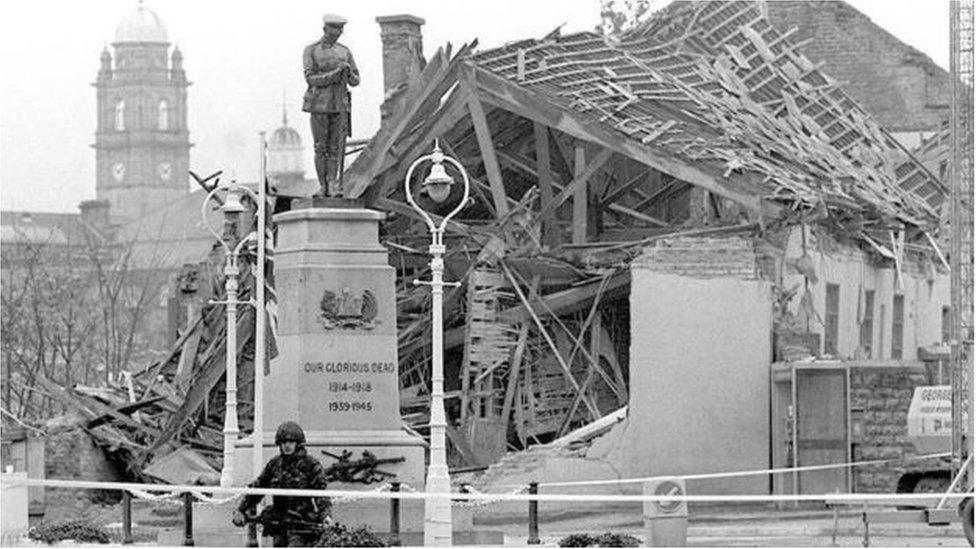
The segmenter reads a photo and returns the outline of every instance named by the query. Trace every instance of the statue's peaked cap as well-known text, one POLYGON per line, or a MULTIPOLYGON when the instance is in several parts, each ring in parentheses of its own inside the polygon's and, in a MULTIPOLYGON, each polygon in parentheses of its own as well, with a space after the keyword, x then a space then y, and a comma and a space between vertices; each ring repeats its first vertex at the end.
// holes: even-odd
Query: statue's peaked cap
POLYGON ((324 25, 344 25, 347 23, 347 19, 337 14, 332 13, 328 13, 323 16, 322 20, 324 25))

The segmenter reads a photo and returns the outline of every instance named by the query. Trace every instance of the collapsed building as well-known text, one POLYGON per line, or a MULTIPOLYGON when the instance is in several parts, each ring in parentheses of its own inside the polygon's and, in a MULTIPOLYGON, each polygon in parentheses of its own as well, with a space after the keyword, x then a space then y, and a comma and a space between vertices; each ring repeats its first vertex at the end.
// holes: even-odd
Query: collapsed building
MULTIPOLYGON (((940 219, 947 189, 936 171, 919 161, 801 52, 793 33, 770 25, 761 2, 675 2, 616 41, 591 32, 549 35, 479 51, 475 43, 439 49, 428 61, 414 54, 400 77, 389 82, 383 125, 344 172, 345 195, 388 214, 381 237, 398 272, 398 338, 402 416, 407 427, 426 435, 430 352, 429 294, 412 283, 427 270, 427 227, 402 197, 408 165, 437 144, 464 165, 471 178, 473 201, 448 228, 445 278, 462 284, 446 294, 444 351, 451 462, 455 468, 486 468, 511 451, 599 439, 582 452, 602 461, 587 475, 628 476, 713 472, 901 457, 913 452, 890 430, 899 420, 907 386, 939 381, 940 361, 923 362, 919 349, 941 342, 949 288, 940 219)), ((178 447, 191 447, 219 469, 223 392, 223 306, 206 304, 223 287, 218 258, 187 267, 179 279, 175 340, 169 355, 134 374, 124 393, 47 388, 71 406, 87 409, 86 427, 108 447, 124 451, 138 474, 178 447)), ((785 482, 761 477, 709 481, 709 492, 892 490, 899 473, 886 470, 855 477, 842 470, 840 474, 807 474, 785 482)), ((253 313, 244 312, 238 321, 242 432, 250 429, 253 313)), ((531 473, 557 480, 580 474, 579 469, 553 468, 531 473)), ((420 19, 400 18, 400 33, 419 36, 420 19)))
MULTIPOLYGON (((442 148, 462 161, 471 175, 475 202, 453 228, 453 275, 468 284, 447 299, 452 322, 445 337, 457 424, 452 439, 471 460, 493 460, 509 449, 552 440, 629 404, 630 430, 624 440, 633 450, 621 469, 630 475, 766 468, 770 461, 770 390, 770 362, 815 355, 880 363, 916 362, 916 348, 942 341, 940 321, 949 296, 944 258, 938 248, 940 210, 947 188, 798 50, 798 44, 768 23, 758 2, 673 3, 614 44, 594 33, 554 34, 475 53, 440 50, 400 100, 400 106, 345 174, 351 194, 393 214, 387 234, 406 283, 422 268, 424 231, 399 197, 406 167, 438 139, 442 148)), ((400 366, 406 394, 423 394, 425 327, 422 307, 411 317, 402 313, 400 366)), ((850 444, 845 436, 832 455, 805 452, 802 462, 849 459, 850 444)))

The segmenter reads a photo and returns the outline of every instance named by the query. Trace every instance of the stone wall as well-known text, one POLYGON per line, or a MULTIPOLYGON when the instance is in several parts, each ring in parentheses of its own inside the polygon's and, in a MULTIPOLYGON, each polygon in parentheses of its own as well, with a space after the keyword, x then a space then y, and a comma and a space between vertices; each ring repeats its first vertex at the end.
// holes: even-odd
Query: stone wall
MULTIPOLYGON (((89 435, 79 430, 73 430, 47 437, 45 444, 45 471, 47 479, 99 481, 125 481, 124 473, 109 458, 103 449, 95 445, 89 435)), ((45 520, 54 520, 88 514, 92 511, 93 504, 115 503, 121 496, 116 492, 97 490, 57 489, 49 488, 46 492, 45 520)))
MULTIPOLYGON (((907 441, 907 414, 915 387, 931 383, 922 367, 856 367, 851 369, 850 384, 853 461, 889 460, 918 455, 907 441)), ((906 471, 937 470, 945 468, 938 460, 929 460, 854 468, 854 491, 861 492, 894 493, 899 479, 906 471)))

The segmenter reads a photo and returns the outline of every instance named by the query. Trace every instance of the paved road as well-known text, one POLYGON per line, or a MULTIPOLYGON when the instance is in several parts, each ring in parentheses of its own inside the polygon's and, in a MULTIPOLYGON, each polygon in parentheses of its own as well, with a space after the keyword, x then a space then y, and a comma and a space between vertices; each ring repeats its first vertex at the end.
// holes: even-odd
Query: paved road
MULTIPOLYGON (((824 537, 816 536, 797 537, 777 536, 766 536, 762 537, 736 537, 702 538, 698 537, 689 539, 688 546, 693 547, 831 547, 832 539, 828 536, 824 537)), ((922 537, 871 537, 871 547, 969 547, 964 537, 960 535, 956 537, 934 537, 930 536, 922 537)), ((836 540, 836 547, 862 547, 863 537, 841 537, 836 540)))
MULTIPOLYGON (((830 536, 800 536, 775 535, 771 536, 692 536, 687 541, 687 547, 854 547, 863 547, 863 538, 850 536, 838 537, 834 546, 830 536)), ((963 535, 955 537, 941 536, 871 536, 871 547, 969 547, 963 535)), ((505 541, 506 546, 526 546, 526 536, 506 536, 505 541)), ((554 547, 558 545, 559 536, 542 536, 542 546, 554 547)))
MULTIPOLYGON (((761 519, 754 515, 742 520, 725 520, 714 522, 693 522, 688 529, 688 547, 863 547, 863 528, 858 517, 842 517, 838 524, 837 535, 834 539, 834 524, 831 518, 817 517, 788 519, 778 518, 761 519)), ((933 527, 921 524, 872 525, 870 532, 870 547, 968 547, 959 524, 942 527, 933 527)), ((643 539, 643 527, 631 517, 608 515, 594 515, 540 524, 540 529, 543 545, 555 547, 563 536, 583 532, 597 534, 605 532, 626 533, 643 539)), ((522 524, 506 524, 483 528, 500 530, 505 533, 506 545, 524 545, 526 541, 526 526, 522 524)))

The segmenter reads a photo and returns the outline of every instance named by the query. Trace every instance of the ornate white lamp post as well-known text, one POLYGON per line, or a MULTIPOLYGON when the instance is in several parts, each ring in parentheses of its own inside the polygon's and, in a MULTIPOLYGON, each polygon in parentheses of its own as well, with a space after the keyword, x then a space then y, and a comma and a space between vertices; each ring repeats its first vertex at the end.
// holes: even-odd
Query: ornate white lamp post
POLYGON ((426 492, 431 495, 442 495, 425 500, 424 546, 450 546, 452 542, 452 520, 450 496, 450 483, 446 455, 446 416, 444 407, 443 376, 443 289, 444 285, 455 286, 459 283, 444 283, 443 276, 445 247, 443 243, 443 237, 448 221, 463 209, 468 201, 470 186, 467 173, 459 162, 443 154, 435 140, 433 152, 414 161, 409 168, 404 181, 406 200, 425 220, 432 235, 432 242, 429 247, 431 275, 431 281, 415 281, 415 284, 426 284, 431 287, 432 299, 432 355, 430 427, 430 456, 426 479, 426 492), (463 196, 456 207, 436 224, 432 216, 417 204, 410 189, 410 183, 415 168, 425 161, 434 163, 422 186, 422 190, 435 202, 441 203, 449 197, 453 180, 446 172, 443 162, 447 161, 461 173, 463 181, 463 196))
MULTIPOLYGON (((250 190, 232 182, 229 186, 216 188, 207 195, 202 206, 202 215, 205 227, 222 243, 226 253, 226 260, 224 269, 226 300, 221 302, 226 305, 226 386, 225 419, 223 431, 224 442, 223 453, 223 468, 220 481, 221 486, 232 486, 234 471, 234 449, 239 433, 237 406, 237 305, 252 303, 238 301, 239 273, 239 254, 248 241, 245 237, 232 248, 225 238, 214 230, 207 222, 207 207, 211 199, 217 192, 222 191, 226 193, 221 210, 225 216, 225 222, 245 211, 240 199, 240 193, 249 194, 257 204, 258 196, 250 190)), ((261 366, 255 364, 256 371, 261 366)))

